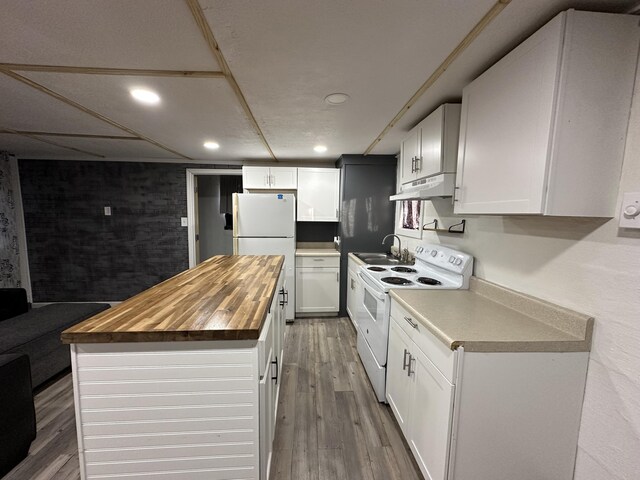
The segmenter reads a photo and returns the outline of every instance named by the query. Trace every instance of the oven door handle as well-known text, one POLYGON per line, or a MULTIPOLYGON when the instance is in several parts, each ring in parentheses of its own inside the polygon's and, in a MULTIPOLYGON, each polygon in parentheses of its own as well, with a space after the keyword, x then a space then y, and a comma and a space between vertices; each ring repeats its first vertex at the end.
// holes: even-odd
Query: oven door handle
POLYGON ((383 301, 385 300, 385 293, 377 290, 372 286, 366 278, 361 272, 358 272, 358 276, 359 276, 363 284, 363 288, 367 291, 378 300, 383 301))

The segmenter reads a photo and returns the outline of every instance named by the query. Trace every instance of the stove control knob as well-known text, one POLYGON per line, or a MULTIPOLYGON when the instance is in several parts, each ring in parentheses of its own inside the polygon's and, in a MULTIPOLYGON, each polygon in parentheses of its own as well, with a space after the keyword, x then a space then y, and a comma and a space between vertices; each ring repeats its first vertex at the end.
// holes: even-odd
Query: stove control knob
POLYGON ((454 263, 455 259, 455 257, 451 256, 450 256, 448 261, 450 262, 448 263, 454 263))
POLYGON ((456 259, 455 260, 455 265, 461 265, 462 263, 462 259, 458 258, 456 259))
POLYGON ((437 250, 431 250, 430 254, 432 257, 436 257, 438 253, 437 250))

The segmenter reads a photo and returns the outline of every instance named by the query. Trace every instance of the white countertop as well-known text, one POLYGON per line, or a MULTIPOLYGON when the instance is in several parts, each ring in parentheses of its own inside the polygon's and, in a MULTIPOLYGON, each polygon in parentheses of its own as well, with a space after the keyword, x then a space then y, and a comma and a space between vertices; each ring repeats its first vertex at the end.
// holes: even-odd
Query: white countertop
POLYGON ((452 349, 462 346, 468 352, 573 352, 590 350, 594 318, 473 277, 470 290, 390 290, 391 297, 396 301, 446 345, 452 349))
POLYGON ((331 242, 298 242, 296 246, 296 256, 340 256, 340 252, 336 250, 335 245, 331 242))

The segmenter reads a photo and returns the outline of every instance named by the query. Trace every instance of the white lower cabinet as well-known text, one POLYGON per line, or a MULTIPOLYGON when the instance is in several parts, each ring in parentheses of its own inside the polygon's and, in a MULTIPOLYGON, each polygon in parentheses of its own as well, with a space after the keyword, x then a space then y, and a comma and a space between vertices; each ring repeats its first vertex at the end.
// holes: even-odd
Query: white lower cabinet
POLYGON ((338 256, 306 256, 297 258, 296 267, 296 313, 334 313, 339 311, 339 287, 340 273, 338 256))
POLYGON ((388 349, 386 394, 387 400, 403 433, 408 437, 409 436, 407 419, 409 412, 409 405, 411 394, 410 390, 411 384, 407 369, 407 365, 411 349, 411 341, 395 321, 390 322, 389 344, 388 349))
POLYGON ((412 383, 409 387, 411 391, 409 403, 413 408, 409 425, 409 438, 410 447, 422 472, 426 472, 424 477, 432 479, 446 479, 451 433, 451 423, 454 393, 454 387, 435 367, 423 352, 418 348, 412 348, 409 356, 407 369, 409 378, 412 383))
POLYGON ((423 475, 428 480, 572 480, 589 352, 466 352, 462 346, 451 352, 426 328, 392 298, 387 368, 386 397, 423 475))

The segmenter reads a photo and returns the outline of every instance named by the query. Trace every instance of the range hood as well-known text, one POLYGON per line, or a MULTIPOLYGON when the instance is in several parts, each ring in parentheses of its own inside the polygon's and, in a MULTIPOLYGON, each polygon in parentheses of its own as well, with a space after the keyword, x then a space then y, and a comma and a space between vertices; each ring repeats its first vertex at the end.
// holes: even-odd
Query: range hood
POLYGON ((389 197, 390 201, 417 200, 429 199, 435 197, 450 197, 454 195, 455 179, 455 173, 442 173, 434 176, 416 180, 409 184, 402 185, 401 192, 389 197))

